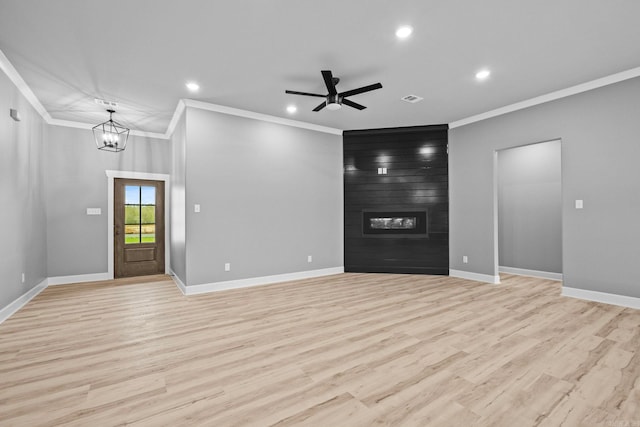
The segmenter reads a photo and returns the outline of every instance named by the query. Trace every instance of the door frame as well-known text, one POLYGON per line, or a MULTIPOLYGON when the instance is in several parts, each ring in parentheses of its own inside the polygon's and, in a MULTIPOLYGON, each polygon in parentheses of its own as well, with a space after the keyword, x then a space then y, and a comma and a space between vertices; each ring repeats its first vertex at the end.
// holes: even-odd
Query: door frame
POLYGON ((107 195, 108 199, 107 208, 107 239, 108 245, 107 252, 108 280, 114 279, 114 265, 115 261, 114 256, 114 223, 115 219, 114 212, 114 181, 116 178, 164 181, 164 205, 165 221, 164 225, 165 231, 165 274, 169 274, 170 268, 170 174, 149 173, 128 171, 110 170, 105 170, 107 178, 107 195))
MULTIPOLYGON (((564 168, 565 156, 563 155, 564 147, 564 143, 562 137, 556 137, 539 141, 510 146, 493 150, 493 220, 494 276, 496 280, 494 284, 500 283, 499 247, 499 241, 498 196, 499 177, 498 176, 498 153, 502 151, 557 141, 560 142, 561 150, 560 158, 561 178, 560 182, 561 188, 561 233, 562 273, 555 273, 541 272, 546 274, 535 276, 542 278, 559 281, 563 281, 565 255, 564 248, 565 248, 564 219, 565 214, 564 203, 564 168)), ((532 276, 531 272, 540 273, 533 270, 523 270, 519 273, 525 272, 532 276)))

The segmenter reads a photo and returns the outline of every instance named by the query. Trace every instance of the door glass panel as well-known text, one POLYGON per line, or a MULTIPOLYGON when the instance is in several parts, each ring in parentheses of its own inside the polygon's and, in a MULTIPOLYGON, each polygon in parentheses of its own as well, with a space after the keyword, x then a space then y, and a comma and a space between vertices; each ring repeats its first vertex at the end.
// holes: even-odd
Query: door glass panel
POLYGON ((146 205, 155 205, 155 187, 152 187, 144 186, 142 187, 141 188, 141 204, 146 205))
POLYGON ((125 205, 125 225, 140 224, 140 206, 136 205, 125 205))
POLYGON ((126 185, 125 190, 125 244, 155 243, 155 211, 156 207, 155 192, 155 187, 151 186, 132 186, 126 185))
POLYGON ((125 225, 125 243, 128 244, 140 243, 140 225, 125 225))
POLYGON ((155 224, 146 224, 141 226, 142 228, 142 233, 141 237, 142 239, 142 243, 154 243, 155 241, 155 224))
POLYGON ((156 188, 151 186, 141 186, 141 218, 140 222, 141 226, 141 243, 155 243, 155 215, 156 203, 155 192, 156 188))
POLYGON ((155 206, 149 205, 144 205, 140 208, 142 209, 141 215, 141 219, 140 223, 143 224, 155 224, 155 206))
POLYGON ((125 204, 128 205, 139 205, 140 203, 140 187, 138 186, 134 186, 126 185, 125 188, 125 204))

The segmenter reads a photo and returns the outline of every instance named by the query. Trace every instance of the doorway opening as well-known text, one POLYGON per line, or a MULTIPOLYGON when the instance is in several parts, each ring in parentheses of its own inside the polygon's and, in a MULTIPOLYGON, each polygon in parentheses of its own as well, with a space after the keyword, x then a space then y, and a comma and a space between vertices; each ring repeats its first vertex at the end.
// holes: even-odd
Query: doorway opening
POLYGON ((170 211, 166 209, 170 206, 170 175, 166 174, 142 172, 111 170, 104 170, 107 177, 107 201, 108 205, 107 214, 107 269, 108 267, 107 279, 115 279, 115 273, 115 199, 115 185, 116 179, 125 179, 149 181, 160 181, 164 183, 164 203, 165 207, 164 218, 164 246, 165 250, 164 257, 164 272, 170 272, 170 253, 169 249, 170 221, 170 211))
POLYGON ((165 239, 164 218, 165 207, 164 198, 164 181, 159 181, 117 178, 114 183, 114 278, 130 277, 157 274, 164 274, 165 239))
POLYGON ((561 139, 515 147, 497 151, 496 156, 496 246, 496 250, 497 272, 523 275, 558 280, 562 280, 562 202, 561 161, 561 139))

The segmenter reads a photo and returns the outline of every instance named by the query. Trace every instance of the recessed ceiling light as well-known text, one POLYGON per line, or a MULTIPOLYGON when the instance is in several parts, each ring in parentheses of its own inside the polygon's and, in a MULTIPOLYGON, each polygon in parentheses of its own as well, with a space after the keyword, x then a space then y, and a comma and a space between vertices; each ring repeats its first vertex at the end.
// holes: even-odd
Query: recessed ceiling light
POLYGON ((477 80, 484 80, 486 79, 490 76, 491 72, 487 69, 483 69, 483 70, 478 71, 475 76, 477 80))
POLYGON ((290 105, 286 107, 286 109, 289 114, 293 114, 296 113, 297 109, 298 108, 294 105, 290 105))
POLYGON ((402 26, 397 29, 395 34, 397 38, 404 39, 408 37, 412 34, 413 30, 414 29, 410 26, 402 26))
POLYGON ((187 84, 186 82, 186 87, 187 87, 189 91, 194 92, 198 91, 200 88, 200 87, 197 83, 193 82, 188 82, 187 84))

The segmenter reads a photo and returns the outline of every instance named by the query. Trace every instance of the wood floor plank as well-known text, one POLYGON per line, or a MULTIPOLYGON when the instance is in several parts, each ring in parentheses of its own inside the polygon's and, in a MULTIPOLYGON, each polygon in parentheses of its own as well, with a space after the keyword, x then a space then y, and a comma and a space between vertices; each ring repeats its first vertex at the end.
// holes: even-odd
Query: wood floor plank
POLYGON ((99 426, 132 425, 247 426, 292 425, 329 426, 527 426, 640 425, 640 311, 563 297, 557 281, 503 274, 499 286, 441 276, 351 273, 185 297, 167 275, 48 287, 0 326, 0 426, 99 426))

